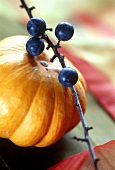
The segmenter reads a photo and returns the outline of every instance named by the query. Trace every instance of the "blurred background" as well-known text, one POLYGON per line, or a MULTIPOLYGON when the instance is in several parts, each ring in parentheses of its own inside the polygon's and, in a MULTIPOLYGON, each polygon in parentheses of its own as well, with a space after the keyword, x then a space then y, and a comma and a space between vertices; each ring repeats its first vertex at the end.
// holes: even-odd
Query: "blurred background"
MULTIPOLYGON (((67 21, 73 24, 75 29, 75 33, 71 40, 67 42, 62 43, 65 49, 69 50, 70 53, 80 57, 82 60, 87 62, 96 69, 98 70, 98 73, 103 74, 108 80, 113 89, 113 97, 115 97, 115 0, 49 0, 26 0, 29 7, 34 6, 37 8, 33 10, 33 16, 37 16, 43 18, 46 22, 48 27, 54 29, 51 33, 52 38, 55 39, 54 31, 57 24, 62 21, 67 21)), ((18 169, 22 170, 34 168, 38 166, 40 170, 45 169, 55 163, 71 155, 81 151, 87 149, 86 145, 70 139, 72 136, 76 135, 80 136, 83 134, 81 124, 80 124, 70 132, 63 137, 60 141, 50 147, 40 149, 40 148, 35 149, 34 147, 26 148, 20 148, 14 145, 10 142, 4 139, 0 139, 0 153, 1 155, 12 169, 18 169), (46 161, 45 165, 41 164, 42 159, 46 161), (36 155, 36 158, 33 156, 36 155)), ((115 124, 114 120, 109 115, 109 114, 95 98, 95 95, 90 92, 90 89, 88 89, 87 100, 87 109, 85 117, 89 125, 93 126, 94 130, 90 134, 93 145, 97 145, 102 144, 110 140, 115 139, 115 124)), ((24 9, 19 8, 20 4, 20 0, 0 0, 0 40, 8 36, 17 35, 29 35, 26 29, 26 25, 29 19, 24 9)), ((115 108, 111 108, 114 110, 114 114, 115 112, 115 108)), ((113 100, 113 105, 115 102, 113 100)))

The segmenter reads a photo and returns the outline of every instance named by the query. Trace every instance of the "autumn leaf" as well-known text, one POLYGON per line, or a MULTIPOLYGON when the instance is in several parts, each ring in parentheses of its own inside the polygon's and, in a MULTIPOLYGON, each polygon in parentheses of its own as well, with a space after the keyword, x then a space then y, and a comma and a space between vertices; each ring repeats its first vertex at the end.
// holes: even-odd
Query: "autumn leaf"
MULTIPOLYGON (((94 166, 88 150, 84 151, 74 155, 67 158, 55 165, 48 169, 49 170, 94 170, 94 166)), ((113 140, 101 145, 94 147, 95 152, 98 159, 99 157, 100 161, 98 162, 99 170, 115 170, 115 140, 113 140)))

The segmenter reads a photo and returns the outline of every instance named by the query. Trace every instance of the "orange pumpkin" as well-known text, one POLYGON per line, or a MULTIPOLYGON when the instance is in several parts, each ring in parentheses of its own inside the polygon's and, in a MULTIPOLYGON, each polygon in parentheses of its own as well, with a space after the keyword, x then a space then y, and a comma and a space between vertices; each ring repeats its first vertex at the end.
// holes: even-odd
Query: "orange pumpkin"
MULTIPOLYGON (((0 41, 0 137, 9 139, 17 145, 26 147, 34 145, 35 146, 42 147, 50 145, 54 143, 60 139, 63 135, 77 125, 80 121, 77 109, 74 105, 74 100, 73 95, 70 88, 66 88, 61 85, 58 80, 58 74, 61 68, 60 64, 57 58, 52 64, 49 58, 53 56, 53 52, 50 50, 45 50, 40 56, 32 57, 26 52, 25 45, 27 41, 30 37, 26 36, 13 36, 4 39, 0 41)), ((84 113, 86 108, 86 84, 82 75, 78 70, 79 79, 75 87, 79 95, 79 99, 84 113)), ((65 58, 66 65, 71 64, 65 58)))

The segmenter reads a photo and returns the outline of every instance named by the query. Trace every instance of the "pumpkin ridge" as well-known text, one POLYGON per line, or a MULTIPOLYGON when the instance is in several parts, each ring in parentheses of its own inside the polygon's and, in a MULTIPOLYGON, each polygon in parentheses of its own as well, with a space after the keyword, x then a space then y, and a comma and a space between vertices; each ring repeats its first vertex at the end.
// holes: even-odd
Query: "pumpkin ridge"
MULTIPOLYGON (((53 102, 53 110, 52 110, 52 114, 51 114, 52 116, 50 120, 49 125, 47 126, 47 130, 46 133, 34 145, 36 146, 37 145, 39 144, 39 142, 41 142, 44 138, 47 135, 51 125, 52 119, 53 119, 54 111, 55 110, 55 102, 53 102)), ((55 101, 55 93, 54 93, 54 101, 55 101)), ((53 83, 54 86, 54 83, 53 83)), ((53 89, 54 89, 54 88, 53 89)), ((55 90, 54 90, 55 91, 55 90)))
MULTIPOLYGON (((52 125, 54 124, 52 124, 54 120, 53 120, 56 113, 55 112, 51 115, 53 115, 52 118, 49 128, 47 132, 47 134, 45 134, 44 138, 41 138, 43 139, 34 146, 43 147, 44 145, 44 143, 45 145, 47 140, 47 145, 50 145, 52 141, 52 143, 53 143, 59 140, 62 135, 64 135, 67 130, 67 129, 69 126, 70 125, 66 125, 66 115, 64 115, 64 119, 61 121, 64 122, 64 124, 61 124, 61 126, 59 132, 57 129, 58 133, 56 131, 56 135, 51 135, 52 133, 52 126, 56 126, 58 127, 59 125, 56 120, 56 124, 52 125), (50 141, 49 139, 50 137, 50 141)), ((65 89, 64 91, 62 90, 67 88, 64 87, 59 84, 58 87, 60 86, 60 88, 63 92, 63 94, 60 95, 64 95, 65 94, 65 89)), ((55 99, 54 106, 54 110, 58 110, 56 109, 57 103, 56 105, 56 101, 55 99)), ((55 93, 55 96, 59 97, 58 96, 57 92, 58 93, 56 88, 55 87, 56 91, 54 89, 55 93)), ((65 107, 65 103, 63 103, 64 109, 65 107)), ((55 84, 57 85, 57 81, 55 84)), ((68 96, 68 91, 67 94, 68 96)), ((67 113, 67 108, 66 111, 67 113)), ((67 90, 69 90, 68 88, 67 90)), ((64 98, 66 98, 65 96, 64 98)), ((60 100, 62 100, 61 98, 60 100)), ((61 120, 61 118, 59 119, 61 120)), ((58 113, 57 114, 58 116, 58 113)))
MULTIPOLYGON (((14 132, 11 134, 10 138, 12 138, 13 135, 17 129, 20 127, 20 125, 21 125, 28 113, 29 110, 33 102, 34 97, 35 97, 38 89, 37 87, 36 90, 34 90, 34 95, 32 95, 33 96, 33 98, 29 97, 30 100, 30 104, 28 105, 28 109, 26 110, 26 113, 24 117, 22 119, 19 124, 17 124, 16 130, 14 130, 14 132)), ((37 73, 35 71, 28 70, 28 72, 26 72, 28 74, 26 75, 28 77, 28 83, 30 81, 29 78, 31 78, 32 76, 37 73), (31 74, 31 77, 29 76, 31 74), (33 72, 33 73, 32 73, 33 72), (33 74, 33 75, 32 74, 33 74)), ((25 67, 28 67, 26 66, 27 65, 27 63, 26 64, 23 64, 23 65, 21 64, 21 66, 20 66, 21 68, 18 69, 18 70, 15 69, 16 70, 16 72, 19 71, 19 69, 20 69, 20 71, 23 70, 25 67)), ((15 74, 18 77, 17 74, 14 73, 14 72, 12 74, 15 74)), ((36 83, 33 81, 33 83, 32 84, 36 83)), ((28 84, 27 82, 25 84, 28 84)), ((26 78, 27 81, 27 78, 26 78)), ((33 86, 33 85, 30 85, 33 86)), ((18 106, 21 107, 21 106, 18 106)), ((39 87, 39 86, 38 86, 39 87)), ((30 88, 30 87, 29 87, 30 88)), ((30 89, 31 90, 31 89, 30 89)), ((29 90, 28 91, 29 91, 29 90)))
MULTIPOLYGON (((33 100, 35 96, 34 95, 32 99, 31 97, 31 102, 30 100, 31 105, 29 105, 27 111, 25 112, 27 112, 18 125, 17 126, 15 131, 14 129, 14 131, 10 136, 11 139, 13 135, 18 129, 18 127, 19 129, 22 123, 26 117, 28 113, 28 111, 29 111, 31 106, 33 102, 33 100)), ((35 95, 37 93, 37 89, 36 91, 35 95)))
MULTIPOLYGON (((36 140, 35 137, 36 139, 37 133, 36 131, 36 135, 35 133, 34 136, 30 141, 28 146, 33 145, 34 145, 38 142, 36 141, 40 141, 42 137, 43 139, 44 137, 46 134, 47 133, 43 133, 43 135, 40 139, 40 136, 38 140, 37 138, 36 140), (35 141, 34 140, 35 138, 35 141)), ((38 86, 38 87, 37 91, 36 89, 36 93, 33 98, 30 106, 28 110, 29 113, 29 110, 31 110, 31 107, 35 101, 34 100, 35 97, 36 99, 37 93, 39 90, 38 89, 40 89, 42 88, 38 86)), ((20 125, 16 130, 15 132, 18 131, 20 131, 20 129, 21 123, 20 125)), ((15 137, 14 138, 12 134, 12 137, 10 139, 13 141, 12 139, 15 138, 15 137)), ((48 120, 48 126, 47 127, 51 126, 50 125, 48 120)), ((28 117, 28 113, 27 113, 25 117, 25 120, 27 115, 28 117)), ((42 81, 41 79, 41 83, 42 85, 42 81)), ((16 136, 17 136, 18 132, 17 132, 16 136)), ((38 130, 35 129, 37 132, 38 130)), ((53 116, 51 113, 50 116, 52 115, 53 116)), ((15 135, 15 134, 14 132, 14 137, 15 135)), ((23 120, 22 123, 24 120, 23 118, 23 120)), ((23 143, 25 142, 21 142, 23 143)), ((40 85, 40 82, 39 83, 40 85)), ((37 98, 38 98, 38 97, 37 96, 37 98)), ((54 99, 54 101, 55 101, 55 100, 54 99)), ((54 109, 54 108, 53 107, 53 109, 54 109)), ((38 116, 39 116, 39 115, 38 114, 38 116)), ((45 118, 44 117, 44 119, 45 119, 45 118)), ((26 123, 26 120, 25 121, 26 123)), ((30 125, 31 125, 31 124, 30 123, 30 125)), ((23 125, 22 124, 22 126, 23 126, 23 125)), ((21 126, 21 128, 22 128, 22 127, 21 126)), ((48 130, 47 129, 47 131, 48 131, 48 130)), ((27 132, 28 134, 28 131, 27 132)), ((39 133, 40 132, 38 132, 38 133, 39 133)), ((38 134, 38 136, 39 136, 39 135, 38 134)), ((16 137, 16 138, 17 138, 18 137, 16 137)), ((30 138, 31 138, 31 137, 30 136, 30 138)), ((15 142, 14 141, 14 143, 15 143, 15 142)), ((23 145, 24 144, 22 144, 22 145, 23 145)))
MULTIPOLYGON (((53 107, 53 110, 51 111, 52 112, 52 114, 50 114, 50 121, 48 122, 47 129, 42 137, 38 139, 37 142, 36 142, 33 145, 36 146, 38 143, 41 142, 43 138, 46 136, 47 133, 48 133, 50 127, 50 124, 51 124, 52 120, 54 114, 53 113, 54 113, 54 109, 55 109, 55 107, 53 107), (52 115, 52 116, 51 116, 52 115)), ((54 93, 54 101, 55 101, 55 93, 54 93)), ((54 81, 53 81, 53 87, 54 87, 54 81)), ((54 106, 55 102, 53 102, 53 106, 54 106)), ((54 88, 53 89, 54 89, 54 88)), ((54 90, 55 91, 55 90, 54 90)), ((34 101, 34 100, 33 100, 34 101)))
MULTIPOLYGON (((21 96, 14 95, 16 94, 14 93, 13 95, 11 90, 10 92, 10 87, 8 87, 9 83, 10 85, 14 85, 12 84, 13 80, 15 83, 15 78, 21 75, 16 76, 18 75, 15 73, 19 71, 18 69, 14 69, 12 66, 12 69, 8 72, 10 73, 6 75, 4 74, 5 76, 3 78, 4 80, 2 85, 4 88, 5 86, 8 91, 5 91, 5 88, 2 89, 4 94, 6 94, 6 97, 4 97, 4 95, 0 98, 3 98, 4 101, 7 96, 7 98, 6 103, 8 107, 9 111, 8 109, 8 114, 2 119, 6 121, 6 125, 8 125, 6 129, 5 131, 4 129, 4 133, 6 131, 8 131, 9 135, 8 136, 9 139, 11 135, 12 137, 12 135, 23 120, 26 115, 26 112, 23 114, 17 124, 16 122, 16 113, 17 113, 17 115, 21 115, 23 111, 23 110, 22 108, 20 113, 19 111, 23 102, 21 99, 21 96), (11 110, 10 108, 10 104, 12 107, 12 102, 15 106, 16 103, 14 102, 18 100, 22 102, 18 102, 20 103, 15 107, 16 108, 12 110, 12 114, 10 111, 11 110), (13 127, 13 123, 11 125, 7 122, 11 121, 9 122, 14 122, 14 126, 11 130, 11 127, 10 129, 8 128, 12 125, 13 127), (11 97, 8 100, 8 98, 10 95, 11 97), (9 117, 7 116, 9 113, 9 117), (10 78, 10 79, 8 78, 9 76, 10 78), (18 113, 16 111, 18 110, 18 113), (11 71, 14 70, 16 71, 11 71)), ((20 91, 20 87, 25 87, 26 84, 24 80, 23 85, 21 83, 21 86, 17 86, 16 83, 14 87, 19 87, 14 91, 20 91)), ((3 73, 4 71, 7 67, 7 66, 3 68, 3 73)), ((2 82, 2 78, 0 81, 1 82, 2 82)), ((2 63, 0 66, 2 67, 2 63)), ((1 121, 0 124, 2 121, 1 119, 1 121)), ((3 129, 3 127, 1 128, 3 129)), ((23 106, 24 108, 24 105, 23 106)))

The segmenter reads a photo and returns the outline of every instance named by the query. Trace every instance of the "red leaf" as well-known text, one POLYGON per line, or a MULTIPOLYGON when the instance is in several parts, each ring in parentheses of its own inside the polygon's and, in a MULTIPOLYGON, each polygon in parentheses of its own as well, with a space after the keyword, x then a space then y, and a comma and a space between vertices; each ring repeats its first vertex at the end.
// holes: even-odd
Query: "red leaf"
MULTIPOLYGON (((90 156, 88 149, 87 151, 84 151, 69 157, 55 165, 48 169, 51 170, 94 170, 94 168, 91 157, 90 156)), ((94 148, 97 158, 100 158, 100 161, 98 162, 99 168, 99 170, 115 170, 115 140, 113 140, 101 145, 94 147, 94 148)))

